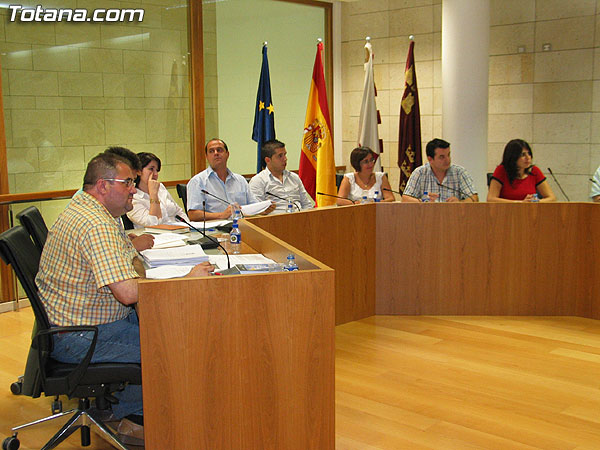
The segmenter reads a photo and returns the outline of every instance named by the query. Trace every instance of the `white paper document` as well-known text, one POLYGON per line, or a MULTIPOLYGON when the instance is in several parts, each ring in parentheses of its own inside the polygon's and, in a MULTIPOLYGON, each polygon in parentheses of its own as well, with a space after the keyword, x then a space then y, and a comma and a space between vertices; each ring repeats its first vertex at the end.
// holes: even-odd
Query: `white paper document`
POLYGON ((154 243, 152 249, 159 249, 164 248, 177 247, 187 245, 182 235, 173 233, 162 233, 154 236, 154 243))
POLYGON ((245 216, 250 216, 254 215, 259 214, 267 209, 271 204, 271 200, 266 200, 259 202, 246 205, 241 207, 242 213, 245 216))
POLYGON ((165 265, 159 267, 153 268, 146 270, 146 278, 151 279, 165 279, 183 277, 187 275, 191 271, 194 266, 192 265, 165 265))

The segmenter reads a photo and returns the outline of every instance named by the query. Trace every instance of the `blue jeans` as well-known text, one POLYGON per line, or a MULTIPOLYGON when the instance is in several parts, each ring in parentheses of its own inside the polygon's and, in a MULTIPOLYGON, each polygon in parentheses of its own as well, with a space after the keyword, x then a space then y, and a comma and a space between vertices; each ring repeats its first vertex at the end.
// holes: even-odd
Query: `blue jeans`
MULTIPOLYGON (((140 348, 139 324, 136 312, 132 309, 129 315, 125 318, 114 322, 98 325, 98 336, 95 349, 92 358, 91 363, 112 362, 141 363, 140 348)), ((60 362, 71 363, 79 363, 88 351, 92 341, 93 333, 88 332, 80 333, 63 333, 54 336, 54 348, 51 356, 60 362)), ((143 415, 142 400, 142 385, 127 385, 124 390, 114 394, 120 402, 111 408, 118 419, 131 414, 143 415)))

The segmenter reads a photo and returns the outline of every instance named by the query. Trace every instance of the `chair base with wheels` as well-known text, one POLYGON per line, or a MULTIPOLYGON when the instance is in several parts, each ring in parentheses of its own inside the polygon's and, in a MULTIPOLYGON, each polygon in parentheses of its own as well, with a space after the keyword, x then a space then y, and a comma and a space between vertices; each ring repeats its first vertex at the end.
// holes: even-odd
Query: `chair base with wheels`
POLYGON ((119 362, 91 363, 99 329, 95 326, 51 326, 43 304, 39 296, 35 279, 39 266, 41 251, 34 244, 25 228, 16 226, 0 234, 0 257, 13 268, 30 301, 35 317, 35 324, 24 376, 10 387, 22 394, 36 399, 43 394, 48 397, 54 397, 51 416, 12 428, 13 435, 3 440, 2 450, 17 450, 20 444, 17 434, 20 430, 34 425, 73 414, 63 427, 43 446, 41 450, 49 450, 56 447, 78 429, 81 435, 81 446, 90 446, 90 426, 95 424, 111 443, 121 450, 128 450, 122 441, 101 420, 101 411, 107 409, 110 403, 118 403, 113 393, 123 390, 128 385, 141 385, 141 364, 119 362), (53 336, 62 333, 83 333, 91 333, 91 342, 86 355, 76 364, 60 362, 52 357, 53 336), (78 399, 78 408, 63 413, 60 399, 62 395, 78 399), (95 399, 96 408, 91 408, 89 399, 95 399))
POLYGON ((19 430, 35 425, 70 415, 73 415, 63 426, 42 448, 42 450, 49 450, 55 448, 72 434, 80 429, 81 437, 81 446, 84 447, 91 445, 90 430, 90 426, 95 425, 108 441, 116 448, 123 450, 129 450, 114 432, 108 427, 104 423, 98 416, 97 408, 92 408, 89 399, 80 397, 77 408, 62 412, 62 403, 57 395, 52 404, 53 413, 51 416, 12 428, 13 435, 4 440, 2 446, 2 450, 17 450, 20 446, 20 442, 17 436, 19 430))

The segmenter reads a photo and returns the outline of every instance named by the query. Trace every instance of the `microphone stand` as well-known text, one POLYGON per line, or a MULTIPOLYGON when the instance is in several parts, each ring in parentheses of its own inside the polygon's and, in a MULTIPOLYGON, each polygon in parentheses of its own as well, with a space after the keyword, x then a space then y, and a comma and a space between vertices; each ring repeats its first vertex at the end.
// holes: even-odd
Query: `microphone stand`
POLYGON ((208 195, 228 205, 231 205, 231 203, 209 192, 204 189, 200 190, 203 194, 208 195))
MULTIPOLYGON (((206 195, 208 195, 230 206, 235 206, 235 205, 213 194, 209 192, 204 189, 202 189, 201 192, 206 195)), ((241 206, 240 207, 240 213, 243 219, 244 214, 243 214, 241 206)), ((234 209, 234 214, 235 212, 235 207, 234 209)))
POLYGON ((300 207, 294 202, 290 199, 286 199, 277 195, 274 194, 268 191, 266 191, 265 194, 272 196, 281 200, 290 202, 297 208, 299 212, 301 211, 300 207))
POLYGON ((396 191, 388 188, 382 187, 382 190, 388 191, 399 195, 403 195, 402 192, 396 191))
POLYGON ((436 180, 437 185, 440 187, 442 187, 448 189, 457 193, 459 193, 459 195, 464 196, 465 198, 469 198, 472 197, 468 195, 459 188, 459 189, 454 188, 440 183, 436 180))
POLYGON ((325 196, 342 199, 347 200, 352 202, 352 204, 355 204, 354 201, 353 201, 348 198, 335 195, 319 192, 318 192, 315 194, 325 196))
POLYGON ((218 241, 210 236, 209 236, 201 230, 197 228, 187 221, 180 216, 176 214, 175 218, 180 221, 184 223, 189 227, 203 235, 206 238, 214 243, 223 250, 227 258, 228 269, 230 269, 231 268, 229 256, 228 252, 225 249, 218 241))
POLYGON ((550 174, 559 188, 566 199, 568 201, 570 201, 569 197, 566 194, 561 185, 558 181, 556 177, 554 175, 551 169, 551 168, 548 167, 548 170, 550 174))

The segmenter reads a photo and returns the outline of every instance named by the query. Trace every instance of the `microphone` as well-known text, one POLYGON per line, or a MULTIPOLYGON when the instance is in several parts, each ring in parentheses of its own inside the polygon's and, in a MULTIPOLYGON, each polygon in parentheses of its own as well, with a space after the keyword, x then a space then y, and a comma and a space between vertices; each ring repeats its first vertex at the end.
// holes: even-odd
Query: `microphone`
POLYGON ((459 188, 459 189, 449 186, 443 184, 436 180, 437 185, 440 187, 442 187, 448 189, 457 193, 459 193, 460 196, 465 196, 463 197, 468 198, 472 197, 468 195, 459 188))
POLYGON ((382 187, 382 190, 388 191, 396 194, 403 195, 402 192, 396 191, 388 188, 382 187))
POLYGON ((351 201, 354 205, 354 201, 351 200, 345 197, 343 197, 335 195, 319 192, 315 193, 318 195, 319 195, 332 197, 342 199, 351 201))
POLYGON ((231 203, 209 192, 204 189, 200 190, 203 194, 208 195, 228 205, 231 205, 231 203))
POLYGON ((180 221, 184 223, 189 227, 193 229, 201 234, 207 239, 211 241, 221 248, 225 254, 227 258, 228 269, 230 269, 231 268, 229 256, 228 252, 225 249, 218 241, 210 236, 206 235, 203 231, 197 228, 187 221, 180 216, 176 214, 175 218, 180 221))
POLYGON ((551 175, 557 185, 568 202, 569 201, 570 201, 569 197, 568 197, 560 184, 557 179, 554 175, 550 167, 547 168, 548 171, 551 175))
POLYGON ((274 194, 268 191, 266 191, 265 194, 272 196, 279 199, 287 202, 291 202, 298 210, 300 212, 301 210, 299 206, 298 208, 298 205, 290 199, 286 199, 277 195, 274 194))

